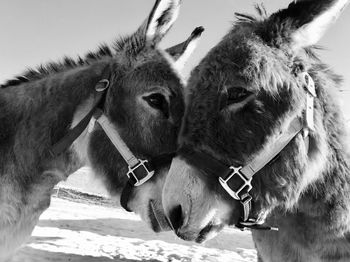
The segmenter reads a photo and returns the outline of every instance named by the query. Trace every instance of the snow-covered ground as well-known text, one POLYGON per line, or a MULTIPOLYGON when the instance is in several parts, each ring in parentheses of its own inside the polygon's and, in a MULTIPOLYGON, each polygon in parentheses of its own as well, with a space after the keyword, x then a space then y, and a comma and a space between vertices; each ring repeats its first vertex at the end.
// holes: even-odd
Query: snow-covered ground
POLYGON ((256 253, 249 231, 240 231, 236 229, 227 228, 215 238, 201 245, 179 239, 171 232, 155 233, 135 215, 115 206, 111 200, 106 199, 107 193, 101 183, 96 179, 88 168, 83 168, 69 177, 67 181, 59 184, 59 197, 53 196, 50 208, 43 213, 27 244, 23 246, 13 258, 12 262, 36 262, 57 261, 62 262, 71 261, 98 262, 117 261, 123 262, 142 261, 173 261, 194 261, 206 261, 211 262, 218 261, 249 262, 256 261, 256 253), (93 194, 86 197, 80 192, 93 194), (95 197, 96 196, 103 196, 103 198, 95 197))
POLYGON ((235 229, 226 229, 216 238, 202 245, 186 242, 179 239, 171 232, 157 234, 151 231, 138 217, 119 208, 106 207, 92 204, 79 203, 53 197, 50 208, 43 214, 28 243, 21 248, 12 260, 13 262, 76 261, 90 262, 95 261, 182 261, 225 261, 246 262, 256 261, 256 255, 249 231, 242 232, 235 229))

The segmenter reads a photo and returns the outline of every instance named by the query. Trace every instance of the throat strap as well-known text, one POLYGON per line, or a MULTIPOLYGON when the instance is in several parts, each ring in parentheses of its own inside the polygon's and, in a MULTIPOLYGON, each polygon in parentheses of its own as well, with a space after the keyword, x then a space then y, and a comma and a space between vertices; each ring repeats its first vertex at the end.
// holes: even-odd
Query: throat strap
POLYGON ((51 157, 55 158, 64 152, 68 150, 73 143, 84 131, 87 127, 93 115, 97 108, 103 104, 106 94, 107 89, 108 89, 110 84, 109 80, 109 74, 110 70, 108 65, 103 70, 101 75, 101 79, 95 85, 95 99, 93 106, 86 116, 73 128, 69 130, 66 135, 53 145, 51 147, 48 151, 51 157))
POLYGON ((101 102, 103 98, 104 94, 103 92, 97 92, 95 100, 94 105, 87 115, 73 128, 61 139, 56 143, 49 149, 49 153, 52 157, 56 157, 67 150, 80 135, 81 135, 88 125, 92 116, 97 108, 101 102))

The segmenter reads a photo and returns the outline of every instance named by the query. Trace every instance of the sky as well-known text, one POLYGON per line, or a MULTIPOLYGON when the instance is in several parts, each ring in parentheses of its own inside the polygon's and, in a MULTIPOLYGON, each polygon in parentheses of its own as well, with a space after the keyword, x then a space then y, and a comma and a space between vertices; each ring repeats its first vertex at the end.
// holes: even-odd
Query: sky
MULTIPOLYGON (((101 42, 110 43, 117 37, 134 32, 148 15, 155 1, 153 0, 17 0, 0 0, 0 83, 22 72, 27 68, 51 61, 55 61, 66 55, 74 57, 95 49, 101 42)), ((185 40, 194 28, 201 25, 205 28, 201 42, 184 71, 186 75, 200 60, 228 31, 234 20, 234 12, 254 13, 254 4, 263 2, 269 14, 287 6, 293 0, 267 0, 263 1, 239 0, 183 0, 179 17, 172 29, 160 45, 165 48, 176 44, 185 40)), ((350 29, 350 7, 348 7, 339 19, 328 31, 319 44, 326 48, 320 54, 324 61, 336 72, 344 77, 344 81, 342 97, 348 119, 350 119, 350 29)))

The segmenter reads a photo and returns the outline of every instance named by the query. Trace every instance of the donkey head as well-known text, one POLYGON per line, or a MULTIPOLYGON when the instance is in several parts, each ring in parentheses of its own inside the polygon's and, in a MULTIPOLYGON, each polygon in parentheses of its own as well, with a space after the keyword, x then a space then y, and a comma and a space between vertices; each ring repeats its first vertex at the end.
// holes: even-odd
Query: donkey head
MULTIPOLYGON (((177 141, 176 141, 184 112, 183 83, 178 71, 179 65, 183 65, 193 48, 203 29, 198 27, 186 41, 165 51, 158 48, 158 44, 173 24, 177 16, 180 5, 180 0, 157 0, 155 5, 149 17, 134 34, 124 38, 116 43, 116 53, 109 64, 108 71, 113 73, 109 76, 110 86, 106 94, 104 109, 106 116, 114 126, 125 143, 138 159, 149 159, 155 156, 172 152, 176 150, 177 141)), ((97 124, 91 136, 88 152, 91 165, 97 174, 101 174, 107 187, 112 194, 118 194, 127 182, 127 165, 122 157, 114 147, 102 129, 97 124)), ((156 189, 158 176, 155 174, 152 179, 138 188, 134 188, 129 198, 127 205, 129 209, 138 213, 147 220, 149 216, 150 200, 154 198, 160 199, 162 196, 152 197, 153 192, 162 192, 156 189)), ((162 166, 156 167, 156 173, 163 171, 170 166, 170 161, 162 166)), ((152 207, 160 204, 152 203, 152 207)), ((152 227, 156 229, 156 223, 152 227)))
MULTIPOLYGON (((349 1, 345 0, 295 1, 288 8, 277 12, 268 17, 257 19, 247 15, 237 14, 238 20, 232 29, 217 46, 212 49, 192 73, 188 85, 189 93, 179 141, 180 145, 179 155, 173 161, 163 189, 163 203, 164 209, 177 235, 184 239, 200 242, 213 235, 225 225, 237 224, 242 214, 242 205, 225 191, 218 180, 219 170, 205 171, 212 167, 204 159, 201 164, 209 168, 202 168, 198 160, 193 161, 189 152, 200 152, 205 154, 207 160, 214 159, 228 168, 244 166, 257 157, 266 154, 279 137, 289 130, 292 122, 296 119, 303 119, 306 109, 308 92, 305 88, 310 84, 311 78, 315 81, 317 97, 314 102, 313 127, 307 137, 303 131, 295 135, 290 143, 279 153, 278 157, 268 163, 253 177, 251 194, 252 198, 254 216, 261 217, 273 208, 278 207, 287 209, 295 206, 303 192, 322 178, 322 172, 327 169, 327 161, 334 156, 330 145, 340 143, 334 139, 343 131, 333 126, 343 126, 334 94, 339 78, 320 62, 314 54, 312 46, 320 39, 326 29, 340 13, 349 1)), ((239 177, 235 176, 232 183, 243 183, 239 177)), ((264 11, 259 7, 260 16, 264 16, 264 11)))

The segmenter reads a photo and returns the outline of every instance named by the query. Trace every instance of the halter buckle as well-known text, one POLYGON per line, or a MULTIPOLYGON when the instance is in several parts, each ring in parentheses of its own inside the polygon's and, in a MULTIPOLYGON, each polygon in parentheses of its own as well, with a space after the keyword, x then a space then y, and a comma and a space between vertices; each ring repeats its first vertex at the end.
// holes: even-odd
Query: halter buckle
POLYGON ((248 193, 252 188, 251 181, 253 179, 248 179, 239 171, 243 168, 241 167, 237 167, 231 166, 228 168, 232 170, 232 171, 230 175, 226 178, 219 177, 219 181, 221 185, 231 197, 237 200, 241 200, 241 198, 239 195, 244 189, 248 189, 244 192, 248 193), (231 179, 236 175, 243 181, 243 185, 239 187, 237 191, 232 190, 228 184, 229 180, 231 179))
POLYGON ((305 85, 306 92, 307 90, 306 101, 306 109, 304 117, 305 124, 308 129, 314 131, 314 98, 316 98, 317 97, 314 80, 313 79, 307 72, 302 73, 302 75, 304 79, 305 85))
POLYGON ((96 84, 95 89, 98 92, 102 92, 108 88, 110 84, 109 80, 107 79, 103 79, 101 80, 96 84))
POLYGON ((154 171, 150 171, 147 166, 148 160, 143 160, 139 159, 139 163, 136 165, 132 167, 128 166, 128 170, 127 174, 126 174, 129 179, 134 178, 132 179, 137 182, 134 183, 134 186, 139 186, 143 184, 149 180, 154 174, 154 171), (141 179, 140 180, 137 176, 137 172, 139 174, 145 172, 146 172, 146 175, 141 179))

